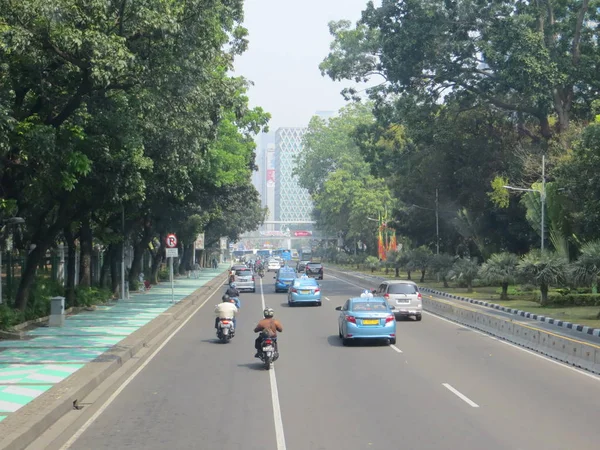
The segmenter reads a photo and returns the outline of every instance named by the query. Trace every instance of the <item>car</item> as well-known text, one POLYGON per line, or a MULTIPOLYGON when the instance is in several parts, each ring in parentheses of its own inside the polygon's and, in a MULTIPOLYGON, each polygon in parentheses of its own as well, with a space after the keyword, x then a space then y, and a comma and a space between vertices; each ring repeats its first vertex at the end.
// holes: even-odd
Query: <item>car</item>
POLYGON ((274 259, 270 259, 267 264, 267 272, 276 272, 281 268, 281 264, 279 260, 274 259))
POLYGON ((306 266, 306 265, 312 261, 304 259, 299 261, 298 261, 296 269, 299 272, 305 272, 306 266))
POLYGON ((324 271, 324 267, 321 263, 313 262, 309 262, 306 264, 305 271, 306 275, 310 277, 312 276, 318 278, 319 280, 323 280, 324 271))
POLYGON ((255 278, 253 270, 250 268, 245 267, 236 270, 235 273, 234 280, 236 287, 240 292, 245 291, 256 292, 255 278))
POLYGON ((349 345, 353 340, 362 339, 387 340, 393 346, 396 342, 396 321, 393 309, 383 297, 376 297, 372 296, 366 297, 357 297, 348 299, 343 306, 339 306, 334 309, 341 312, 338 318, 338 333, 344 346, 349 345))
POLYGON ((376 290, 374 290, 374 295, 383 297, 390 305, 395 307, 395 315, 397 319, 413 317, 418 321, 422 321, 422 295, 419 291, 417 284, 409 280, 387 280, 382 282, 376 290))
POLYGON ((295 279, 289 288, 288 299, 288 305, 293 306, 302 303, 311 303, 321 307, 321 295, 322 295, 319 283, 313 278, 307 277, 305 274, 300 277, 295 279))
POLYGON ((287 292, 290 286, 296 278, 297 274, 293 268, 285 267, 279 270, 274 278, 275 280, 275 292, 287 292))

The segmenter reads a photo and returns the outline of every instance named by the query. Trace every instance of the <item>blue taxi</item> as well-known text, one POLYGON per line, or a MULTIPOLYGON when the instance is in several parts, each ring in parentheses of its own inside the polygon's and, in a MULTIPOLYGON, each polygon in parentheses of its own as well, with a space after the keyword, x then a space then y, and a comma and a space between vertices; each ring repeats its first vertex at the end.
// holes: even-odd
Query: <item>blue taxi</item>
POLYGON ((319 283, 316 280, 305 275, 295 279, 289 289, 288 300, 288 305, 293 306, 302 303, 310 303, 321 307, 321 295, 322 295, 319 283))
POLYGON ((348 345, 353 341, 361 339, 371 339, 386 340, 393 346, 396 342, 396 320, 393 310, 395 307, 389 305, 384 297, 375 297, 370 293, 363 293, 360 297, 348 299, 343 306, 339 306, 335 308, 340 314, 338 320, 338 332, 344 346, 348 345))
POLYGON ((273 278, 275 278, 275 292, 287 292, 290 286, 297 277, 297 272, 292 267, 285 266, 278 270, 277 275, 273 278))

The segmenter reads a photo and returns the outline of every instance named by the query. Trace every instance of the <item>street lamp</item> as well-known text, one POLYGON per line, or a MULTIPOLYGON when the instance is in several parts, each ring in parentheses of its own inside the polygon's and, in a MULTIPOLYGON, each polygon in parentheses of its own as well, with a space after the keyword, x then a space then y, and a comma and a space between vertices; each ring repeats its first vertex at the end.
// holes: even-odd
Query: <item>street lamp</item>
MULTIPOLYGON (((4 227, 4 226, 20 224, 24 223, 25 221, 23 218, 19 217, 11 217, 13 218, 4 219, 0 220, 0 224, 2 225, 2 231, 4 227)), ((2 270, 2 249, 0 246, 0 304, 2 304, 2 280, 1 276, 2 270)))
POLYGON ((542 187, 541 191, 533 189, 520 188, 506 185, 502 186, 506 189, 518 191, 535 192, 540 194, 541 208, 541 250, 542 254, 544 251, 545 219, 545 200, 546 196, 545 183, 545 155, 542 155, 542 187))

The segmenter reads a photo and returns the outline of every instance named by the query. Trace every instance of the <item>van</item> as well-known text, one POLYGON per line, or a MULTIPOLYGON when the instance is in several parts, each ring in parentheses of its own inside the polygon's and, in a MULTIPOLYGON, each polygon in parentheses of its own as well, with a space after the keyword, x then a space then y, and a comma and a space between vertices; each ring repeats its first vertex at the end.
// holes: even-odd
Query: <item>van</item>
POLYGON ((408 280, 386 280, 381 283, 374 293, 375 296, 384 297, 390 306, 394 306, 394 313, 397 319, 413 317, 418 321, 422 321, 422 296, 415 282, 408 280))

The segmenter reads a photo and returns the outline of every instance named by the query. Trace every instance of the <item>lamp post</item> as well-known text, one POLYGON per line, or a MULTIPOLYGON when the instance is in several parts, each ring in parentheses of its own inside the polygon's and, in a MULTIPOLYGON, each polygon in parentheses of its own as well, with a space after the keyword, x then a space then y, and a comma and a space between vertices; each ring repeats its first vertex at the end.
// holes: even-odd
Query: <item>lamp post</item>
POLYGON ((503 187, 510 190, 530 192, 535 192, 540 194, 541 208, 541 252, 544 253, 545 229, 545 201, 546 197, 545 180, 545 154, 542 157, 542 188, 540 192, 540 190, 521 188, 505 185, 503 187))
MULTIPOLYGON (((4 226, 11 225, 21 224, 25 222, 24 218, 18 217, 14 217, 12 218, 11 218, 0 220, 0 224, 2 224, 2 228, 3 230, 4 226)), ((2 304, 2 281, 1 277, 2 267, 2 249, 0 246, 0 304, 2 304)), ((7 269, 10 270, 10 267, 7 269)))

